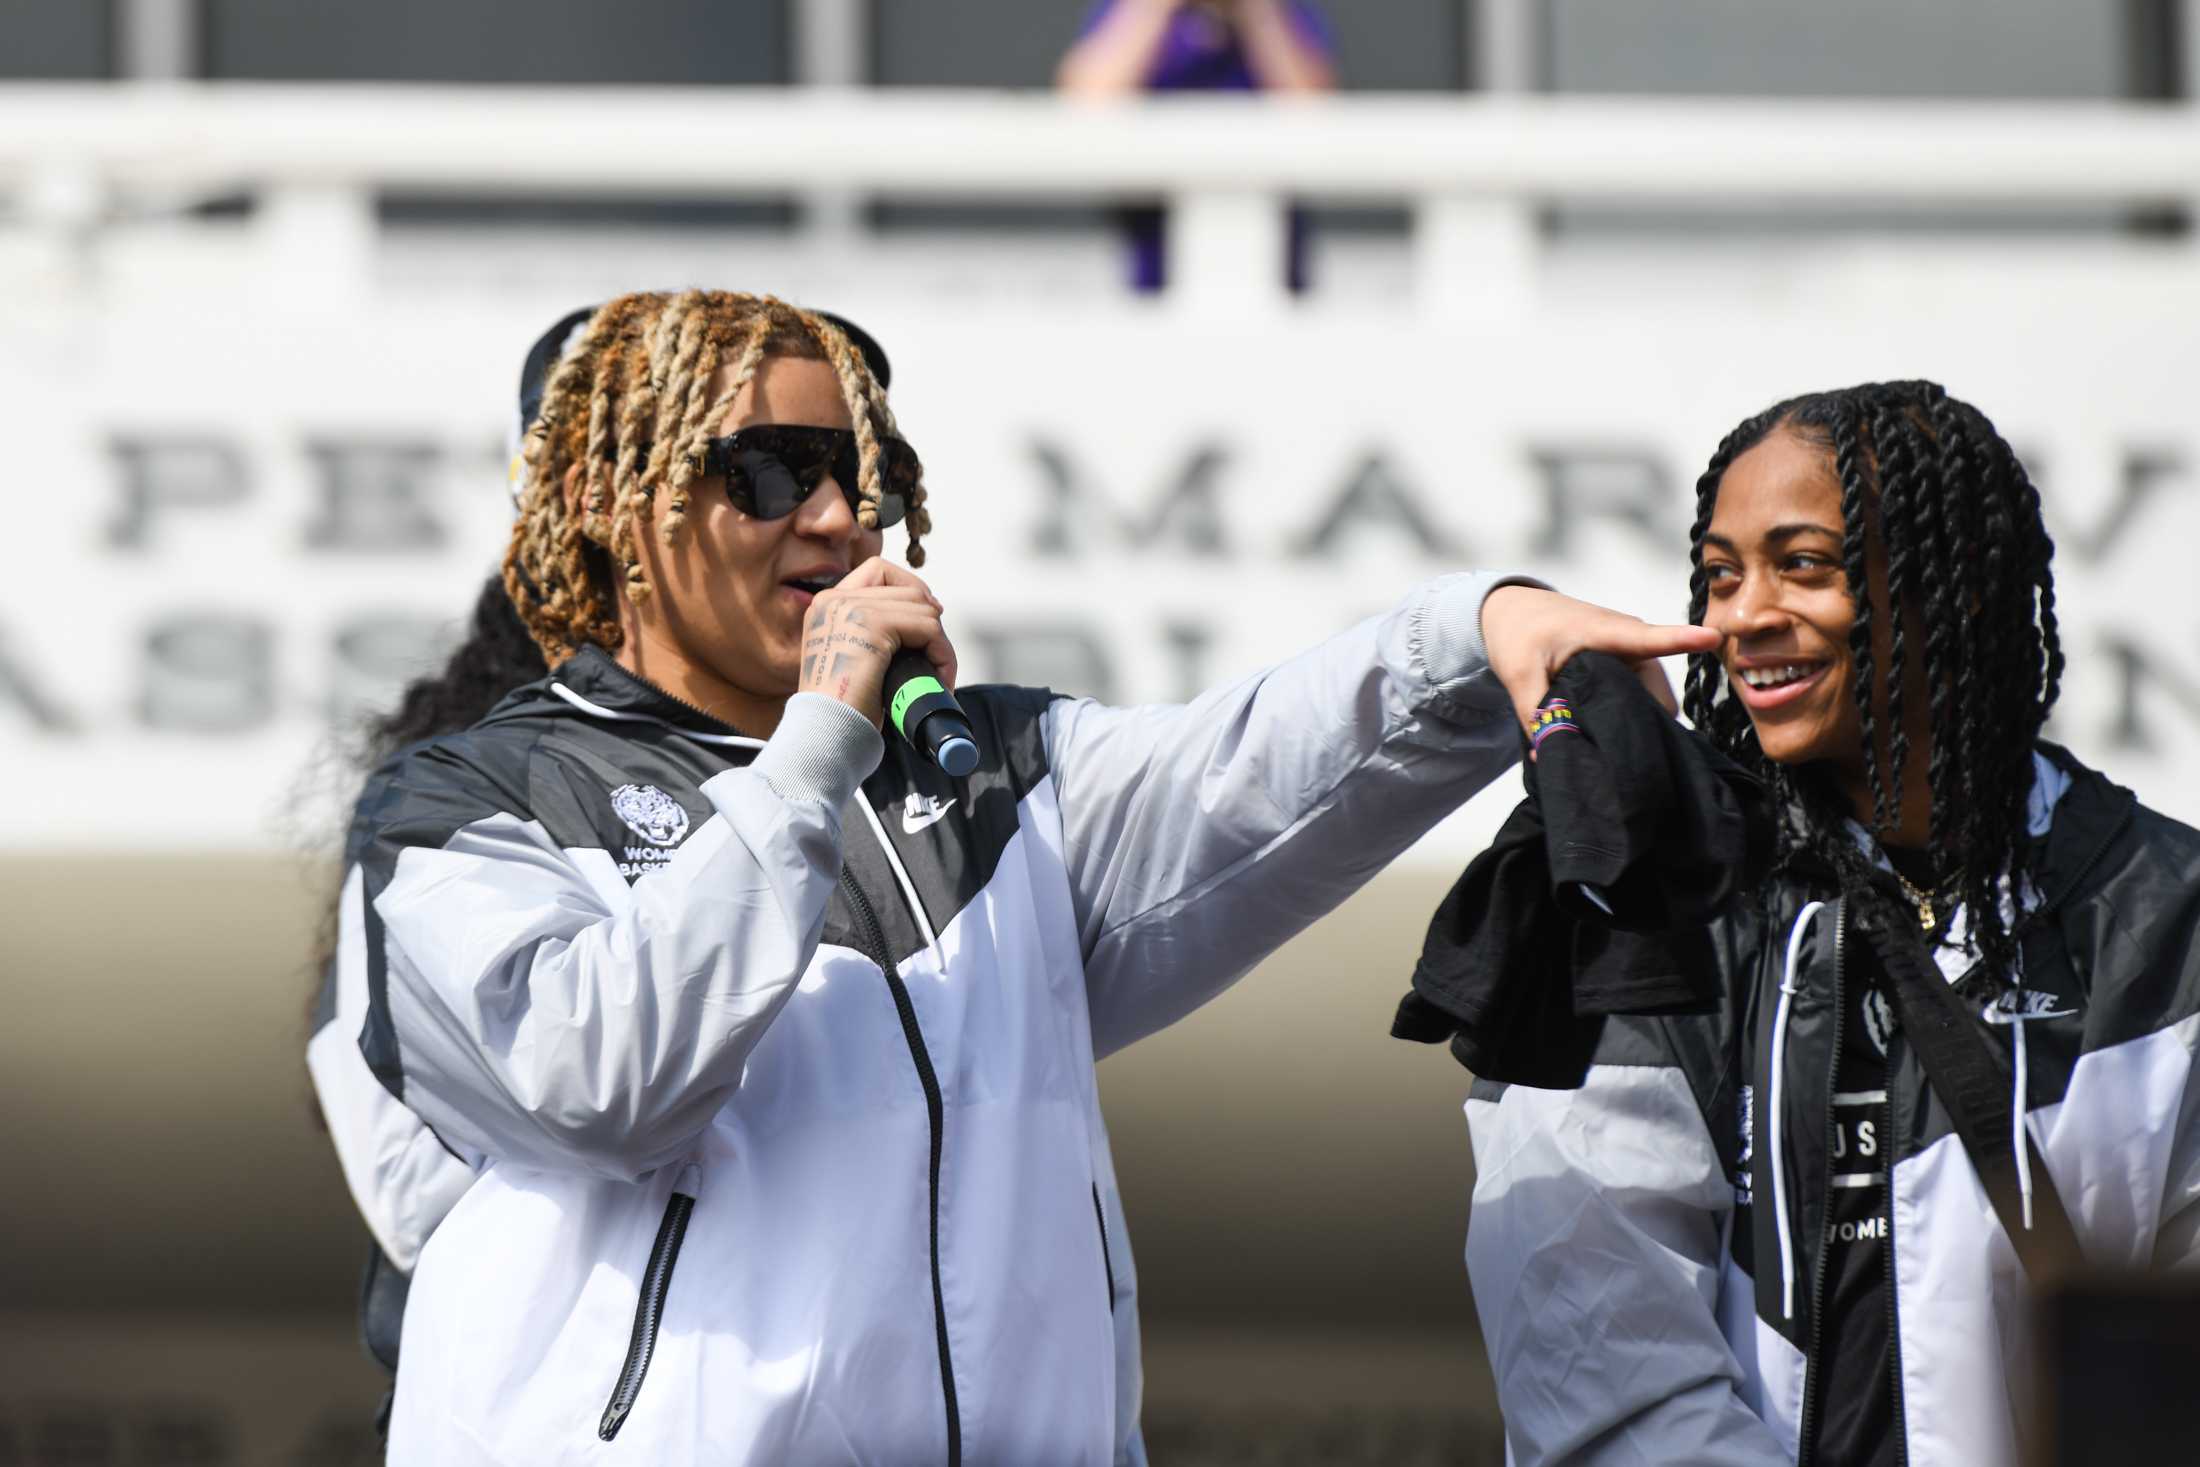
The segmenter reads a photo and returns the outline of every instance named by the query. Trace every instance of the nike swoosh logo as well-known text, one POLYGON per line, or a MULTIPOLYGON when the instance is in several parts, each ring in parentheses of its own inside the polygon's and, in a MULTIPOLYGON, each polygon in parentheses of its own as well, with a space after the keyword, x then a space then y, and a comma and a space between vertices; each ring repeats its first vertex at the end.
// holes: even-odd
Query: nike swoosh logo
POLYGON ((2081 1008, 2070 1007, 2033 1012, 2014 1012, 1999 1008, 1988 1009, 1988 1022, 2005 1025, 2016 1021, 2033 1022, 2075 1016, 2081 1013, 2081 1008))
POLYGON ((902 826, 905 834, 915 834, 936 823, 945 816, 957 801, 953 798, 937 805, 921 815, 905 806, 903 813, 902 826))

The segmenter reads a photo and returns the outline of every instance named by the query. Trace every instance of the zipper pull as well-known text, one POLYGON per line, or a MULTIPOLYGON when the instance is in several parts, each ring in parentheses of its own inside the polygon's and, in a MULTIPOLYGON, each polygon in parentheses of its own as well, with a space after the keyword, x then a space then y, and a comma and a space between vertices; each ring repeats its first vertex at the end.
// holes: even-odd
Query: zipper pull
POLYGON ((691 1159, 683 1165, 676 1179, 673 1191, 675 1195, 685 1196, 692 1201, 699 1200, 701 1194, 703 1174, 699 1163, 691 1159))

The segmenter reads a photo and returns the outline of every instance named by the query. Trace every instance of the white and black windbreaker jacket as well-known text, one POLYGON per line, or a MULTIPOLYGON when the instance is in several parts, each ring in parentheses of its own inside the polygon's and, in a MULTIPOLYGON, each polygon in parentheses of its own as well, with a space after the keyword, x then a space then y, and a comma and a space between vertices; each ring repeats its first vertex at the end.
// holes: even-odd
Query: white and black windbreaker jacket
POLYGON ((412 1273, 389 1443, 393 1463, 1116 1463, 1141 1461, 1135 1278, 1096 1089, 1095 1060, 1186 1015, 1352 891, 1518 756, 1518 726, 1479 643, 1479 606, 1497 578, 1461 574, 1296 659, 1183 706, 1113 708, 1011 687, 962 693, 986 757, 968 780, 951 781, 839 703, 797 694, 768 743, 744 739, 586 650, 469 730, 404 752, 370 779, 349 845, 337 961, 309 1059, 348 1180, 385 1253, 412 1273))
MULTIPOLYGON (((1856 952, 1838 893, 1783 880, 1712 929, 1727 997, 1716 1015, 1612 1020, 1582 1089, 1556 1092, 1476 1082, 1465 1105, 1478 1169, 1465 1255, 1505 1418, 1510 1461, 1521 1467, 1658 1463, 1762 1467, 1803 1456, 1821 1258, 1834 1165, 1828 1141, 1834 1091, 1837 1018, 1856 952)), ((1980 1010, 1981 1025, 2008 1057, 2014 1127, 2036 1143, 2091 1264, 2182 1266, 2200 1255, 2200 832, 2153 812, 2062 750, 2044 744, 2036 761, 2032 833, 2043 841, 2021 923, 2019 984, 1980 1010)), ((2022 1267, 1948 1114, 1898 1030, 1890 1038, 1878 1144, 1888 1146, 1888 1227, 1902 1459, 1914 1467, 1997 1467, 2018 1461, 2027 1418, 2028 1328, 2022 1267)), ((1942 948, 1941 971, 1966 992, 1967 954, 1942 948)))

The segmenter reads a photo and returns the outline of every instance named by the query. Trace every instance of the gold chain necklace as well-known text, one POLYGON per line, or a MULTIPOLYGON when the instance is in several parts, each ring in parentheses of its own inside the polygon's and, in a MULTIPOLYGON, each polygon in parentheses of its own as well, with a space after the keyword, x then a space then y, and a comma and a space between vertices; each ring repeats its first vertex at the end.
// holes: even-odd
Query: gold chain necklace
POLYGON ((1921 928, 1930 933, 1935 926, 1934 894, 1913 884, 1890 864, 1889 869, 1917 911, 1921 928))

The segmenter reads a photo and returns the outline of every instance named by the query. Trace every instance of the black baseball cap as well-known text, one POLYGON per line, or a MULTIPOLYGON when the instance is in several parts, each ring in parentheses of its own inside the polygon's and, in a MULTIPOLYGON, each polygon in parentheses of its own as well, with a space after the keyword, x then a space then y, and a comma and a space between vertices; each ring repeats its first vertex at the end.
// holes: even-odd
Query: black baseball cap
MULTIPOLYGON (((508 457, 508 487, 516 503, 523 488, 523 468, 520 452, 527 431, 539 414, 552 368, 586 327, 598 307, 588 306, 568 312, 536 339, 524 359, 519 383, 516 416, 512 426, 508 457)), ((881 388, 890 388, 892 375, 890 362, 879 343, 867 331, 841 315, 824 311, 813 312, 837 326, 859 353, 881 388)))
MULTIPOLYGON (((518 413, 522 433, 539 413, 551 368, 591 318, 596 306, 579 308, 562 317, 538 338, 525 357, 519 384, 518 413)), ((875 338, 847 318, 831 312, 817 310, 816 314, 833 323, 849 338, 882 388, 890 388, 892 375, 890 361, 875 338)))

